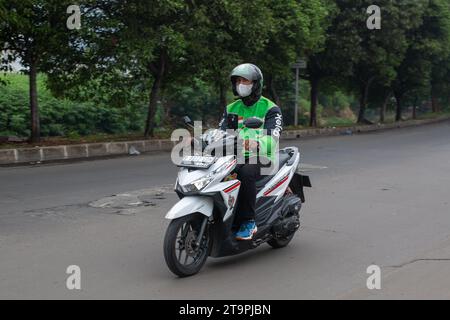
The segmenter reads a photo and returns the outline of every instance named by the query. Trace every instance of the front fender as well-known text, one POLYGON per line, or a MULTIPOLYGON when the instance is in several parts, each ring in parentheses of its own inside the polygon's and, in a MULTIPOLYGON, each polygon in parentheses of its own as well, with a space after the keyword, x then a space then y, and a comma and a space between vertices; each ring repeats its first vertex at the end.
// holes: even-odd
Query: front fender
POLYGON ((213 213, 213 200, 211 197, 201 196, 188 196, 183 198, 176 204, 175 204, 167 214, 165 218, 171 220, 173 220, 194 213, 198 212, 208 217, 211 217, 213 213))

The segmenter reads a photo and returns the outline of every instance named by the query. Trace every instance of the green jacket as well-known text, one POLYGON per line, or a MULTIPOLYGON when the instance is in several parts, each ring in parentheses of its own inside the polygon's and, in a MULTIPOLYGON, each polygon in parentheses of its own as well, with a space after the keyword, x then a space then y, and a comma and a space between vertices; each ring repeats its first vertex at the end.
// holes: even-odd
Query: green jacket
MULTIPOLYGON (((221 130, 236 129, 236 121, 237 123, 237 129, 240 129, 240 138, 247 140, 256 140, 259 144, 259 155, 265 157, 273 161, 281 132, 283 128, 283 119, 281 109, 274 103, 265 97, 261 97, 256 103, 250 106, 246 106, 241 99, 237 100, 233 103, 227 106, 220 124, 221 130), (261 129, 256 129, 242 128, 245 120, 252 117, 256 117, 264 121, 264 123, 261 129)), ((257 156, 249 152, 245 152, 245 157, 257 156)))

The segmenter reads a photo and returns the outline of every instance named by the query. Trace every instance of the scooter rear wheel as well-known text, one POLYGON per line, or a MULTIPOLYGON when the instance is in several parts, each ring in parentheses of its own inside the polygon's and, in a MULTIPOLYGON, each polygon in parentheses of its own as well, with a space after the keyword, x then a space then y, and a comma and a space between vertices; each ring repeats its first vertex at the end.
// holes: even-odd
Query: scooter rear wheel
POLYGON ((268 241, 267 243, 272 247, 276 249, 286 247, 290 242, 293 238, 295 234, 295 232, 283 238, 274 238, 268 241))
POLYGON ((167 265, 173 273, 180 277, 186 277, 191 276, 199 272, 206 261, 209 254, 210 244, 210 238, 208 228, 205 231, 199 246, 196 243, 205 216, 198 213, 190 215, 173 220, 169 225, 164 240, 164 254, 167 265))

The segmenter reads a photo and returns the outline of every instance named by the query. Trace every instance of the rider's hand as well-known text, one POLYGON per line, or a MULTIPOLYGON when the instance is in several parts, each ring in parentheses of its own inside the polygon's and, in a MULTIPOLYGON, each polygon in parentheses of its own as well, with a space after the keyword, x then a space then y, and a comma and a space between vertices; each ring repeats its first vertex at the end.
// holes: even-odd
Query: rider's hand
POLYGON ((183 137, 182 145, 183 144, 185 146, 193 146, 195 142, 195 138, 193 137, 183 137))
POLYGON ((259 144, 257 141, 253 140, 244 140, 243 145, 245 151, 257 151, 259 144))

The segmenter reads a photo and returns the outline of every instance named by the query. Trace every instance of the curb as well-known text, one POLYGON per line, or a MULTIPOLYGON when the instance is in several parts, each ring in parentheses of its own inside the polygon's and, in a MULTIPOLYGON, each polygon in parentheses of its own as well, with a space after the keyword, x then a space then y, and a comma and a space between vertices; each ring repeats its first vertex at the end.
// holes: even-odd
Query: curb
MULTIPOLYGON (((94 158, 116 156, 129 154, 132 147, 141 153, 145 153, 157 151, 171 151, 176 143, 170 140, 144 140, 140 141, 98 143, 74 145, 10 149, 0 149, 0 165, 20 164, 29 163, 38 163, 50 161, 70 160, 94 158)), ((283 140, 292 140, 306 137, 325 136, 350 135, 357 133, 361 133, 417 126, 441 122, 450 120, 450 116, 432 119, 420 120, 413 120, 390 124, 379 124, 359 126, 334 128, 323 128, 296 130, 291 130, 283 132, 281 138, 283 140)))
POLYGON ((171 151, 175 143, 169 140, 145 140, 143 141, 114 142, 86 144, 28 148, 12 149, 8 149, 0 150, 0 165, 31 163, 37 163, 51 161, 83 159, 126 155, 132 147, 141 153, 157 151, 171 151))

